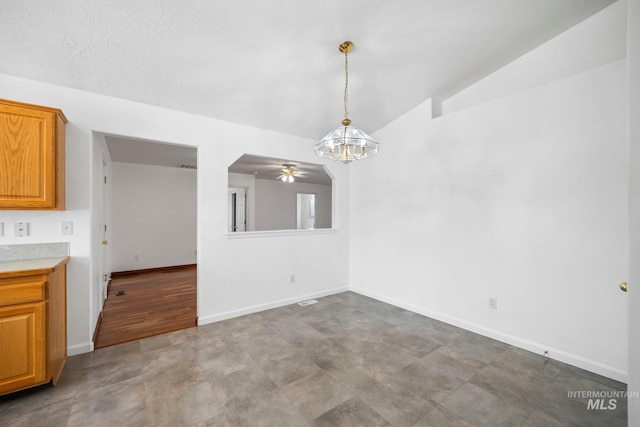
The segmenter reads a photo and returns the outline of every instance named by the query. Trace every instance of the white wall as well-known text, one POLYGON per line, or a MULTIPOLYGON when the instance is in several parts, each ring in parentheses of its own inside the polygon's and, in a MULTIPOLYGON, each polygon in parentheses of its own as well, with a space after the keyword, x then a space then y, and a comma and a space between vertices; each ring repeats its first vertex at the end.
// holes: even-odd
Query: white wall
POLYGON ((112 271, 125 271, 170 266, 196 264, 197 230, 197 170, 119 162, 113 162, 111 179, 113 199, 111 208, 112 212, 112 271))
POLYGON ((319 163, 313 151, 314 141, 91 93, 41 83, 0 74, 0 88, 3 98, 61 108, 70 122, 67 128, 67 212, 2 212, 2 222, 27 221, 31 222, 32 236, 23 239, 0 237, 0 244, 70 241, 71 257, 68 274, 68 344, 71 352, 90 351, 93 328, 92 312, 99 310, 91 293, 98 275, 92 275, 90 270, 99 260, 92 256, 92 234, 97 233, 91 223, 92 155, 92 132, 179 144, 198 148, 198 184, 198 316, 201 324, 245 313, 343 290, 348 287, 348 170, 342 164, 326 163, 333 178, 337 203, 334 225, 338 230, 330 232, 276 234, 235 239, 226 236, 228 166, 244 153, 271 157, 294 158, 307 162, 319 163), (73 220, 75 234, 71 238, 59 236, 59 220, 73 220), (306 251, 298 251, 290 257, 278 256, 298 245, 304 246, 306 251), (297 274, 295 283, 290 283, 290 274, 297 274))
POLYGON ((627 216, 625 61, 618 61, 431 120, 430 102, 425 103, 374 134, 382 148, 379 155, 360 165, 358 173, 352 173, 352 216, 360 219, 352 224, 350 259, 358 268, 351 271, 351 286, 358 291, 542 354, 547 349, 552 357, 624 381, 627 373, 626 297, 616 288, 620 277, 625 277, 627 266, 627 216), (490 296, 498 300, 497 311, 487 308, 490 296), (393 169, 394 174, 381 173, 393 169))
POLYGON ((295 182, 286 184, 278 180, 257 179, 256 184, 255 207, 256 223, 256 230, 287 230, 296 229, 297 193, 307 193, 316 195, 316 228, 331 228, 331 185, 300 183, 295 182))

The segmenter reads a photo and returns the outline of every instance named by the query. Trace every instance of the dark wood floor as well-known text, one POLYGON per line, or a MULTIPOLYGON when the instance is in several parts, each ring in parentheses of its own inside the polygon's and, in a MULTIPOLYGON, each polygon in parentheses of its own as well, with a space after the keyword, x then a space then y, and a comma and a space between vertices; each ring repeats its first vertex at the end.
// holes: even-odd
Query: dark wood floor
POLYGON ((191 265, 158 270, 121 273, 113 273, 94 347, 100 348, 190 327, 197 326, 196 265, 191 265))

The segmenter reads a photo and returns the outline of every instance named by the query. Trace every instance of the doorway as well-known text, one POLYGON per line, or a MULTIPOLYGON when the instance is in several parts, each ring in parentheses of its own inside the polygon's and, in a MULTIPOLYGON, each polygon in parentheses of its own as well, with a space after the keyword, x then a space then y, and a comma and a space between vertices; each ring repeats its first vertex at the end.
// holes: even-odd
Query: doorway
POLYGON ((242 232, 246 231, 246 200, 247 188, 229 187, 228 192, 228 221, 227 232, 242 232))
POLYGON ((315 225, 316 211, 315 194, 297 193, 297 229, 314 229, 315 225))
MULTIPOLYGON (((102 346, 101 333, 110 319, 119 325, 122 330, 136 331, 133 337, 124 341, 174 330, 178 324, 182 327, 196 326, 197 320, 197 148, 155 141, 149 141, 104 134, 104 142, 110 157, 109 198, 104 201, 106 216, 110 217, 108 244, 102 245, 107 251, 110 266, 103 279, 107 281, 107 296, 98 330, 94 336, 94 346, 102 346), (140 313, 144 305, 136 307, 143 299, 164 295, 166 310, 159 310, 159 320, 136 323, 135 317, 125 317, 127 303, 131 304, 132 311, 140 313), (162 290, 163 282, 172 275, 178 278, 172 284, 179 286, 181 290, 162 290), (188 313, 189 319, 177 322, 171 306, 181 313, 188 313), (161 323, 174 325, 168 329, 156 327, 161 323), (182 298, 165 298, 177 294, 182 298)), ((102 242, 107 242, 106 237, 100 235, 102 242)))

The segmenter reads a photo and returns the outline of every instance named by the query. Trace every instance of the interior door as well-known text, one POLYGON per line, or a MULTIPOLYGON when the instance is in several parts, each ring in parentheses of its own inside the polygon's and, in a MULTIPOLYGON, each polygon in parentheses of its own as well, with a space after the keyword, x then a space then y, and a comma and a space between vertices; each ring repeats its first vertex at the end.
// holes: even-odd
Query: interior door
POLYGON ((227 232, 241 232, 246 231, 246 189, 244 188, 229 187, 228 192, 228 223, 227 232))

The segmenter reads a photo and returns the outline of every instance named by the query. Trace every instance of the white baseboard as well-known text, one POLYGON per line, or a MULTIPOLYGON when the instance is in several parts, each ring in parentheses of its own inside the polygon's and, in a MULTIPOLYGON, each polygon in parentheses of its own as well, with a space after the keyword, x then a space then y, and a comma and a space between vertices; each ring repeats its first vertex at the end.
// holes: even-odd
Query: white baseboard
POLYGON ((341 287, 319 292, 293 297, 272 302, 239 309, 218 314, 209 316, 198 317, 198 325, 200 326, 237 317, 258 312, 280 307, 292 304, 309 299, 318 298, 343 292, 348 291, 349 287, 341 287))
POLYGON ((622 382, 626 384, 628 381, 628 372, 573 354, 538 343, 507 334, 473 323, 438 312, 418 307, 411 304, 371 292, 355 287, 349 287, 351 291, 425 316, 459 327, 531 352, 542 355, 547 351, 549 358, 622 382))
POLYGON ((90 352, 94 351, 93 342, 89 342, 87 343, 77 344, 72 346, 68 346, 67 349, 67 356, 72 356, 90 352))

